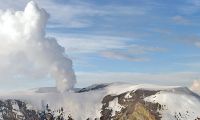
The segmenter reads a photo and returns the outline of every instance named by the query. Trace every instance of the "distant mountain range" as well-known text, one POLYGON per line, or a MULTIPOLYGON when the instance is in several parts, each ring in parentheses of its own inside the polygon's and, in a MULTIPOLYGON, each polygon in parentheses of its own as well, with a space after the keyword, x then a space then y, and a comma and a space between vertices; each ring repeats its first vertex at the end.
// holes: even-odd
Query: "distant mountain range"
POLYGON ((124 83, 114 83, 110 84, 101 84, 93 85, 87 88, 75 89, 74 90, 62 93, 57 92, 55 88, 51 88, 49 87, 45 88, 33 89, 33 90, 2 94, 0 102, 0 120, 100 120, 166 120, 200 120, 200 96, 194 93, 185 87, 174 86, 170 86, 144 85, 136 85, 124 83))

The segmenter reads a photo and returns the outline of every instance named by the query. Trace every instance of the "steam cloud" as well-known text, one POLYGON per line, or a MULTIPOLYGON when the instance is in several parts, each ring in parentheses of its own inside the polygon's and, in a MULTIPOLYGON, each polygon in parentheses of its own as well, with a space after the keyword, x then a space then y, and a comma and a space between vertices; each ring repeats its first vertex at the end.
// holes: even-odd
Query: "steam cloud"
POLYGON ((61 93, 71 88, 75 85, 76 81, 72 66, 72 62, 65 54, 65 49, 57 43, 56 38, 45 37, 45 27, 49 16, 45 10, 39 8, 35 2, 31 1, 27 5, 24 11, 17 11, 15 12, 10 10, 4 11, 0 11, 0 80, 6 80, 29 79, 41 79, 48 78, 49 76, 56 80, 57 88, 61 93))

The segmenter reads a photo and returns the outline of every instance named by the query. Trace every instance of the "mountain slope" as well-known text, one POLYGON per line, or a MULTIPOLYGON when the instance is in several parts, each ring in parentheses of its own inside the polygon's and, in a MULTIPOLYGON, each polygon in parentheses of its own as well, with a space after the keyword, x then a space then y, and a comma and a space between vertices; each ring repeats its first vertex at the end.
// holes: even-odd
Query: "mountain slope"
POLYGON ((94 85, 87 88, 77 89, 63 93, 57 92, 55 88, 42 88, 29 91, 25 92, 18 92, 7 94, 1 94, 0 109, 0 119, 8 119, 5 117, 14 116, 20 116, 20 118, 14 118, 21 120, 25 119, 28 120, 32 120, 32 118, 39 119, 46 119, 43 117, 47 117, 50 119, 61 119, 62 117, 66 119, 84 120, 89 119, 93 120, 95 119, 108 120, 112 119, 117 120, 200 120, 200 97, 192 92, 188 89, 183 87, 175 86, 166 86, 144 85, 136 85, 121 83, 114 83, 112 84, 106 84, 94 85))

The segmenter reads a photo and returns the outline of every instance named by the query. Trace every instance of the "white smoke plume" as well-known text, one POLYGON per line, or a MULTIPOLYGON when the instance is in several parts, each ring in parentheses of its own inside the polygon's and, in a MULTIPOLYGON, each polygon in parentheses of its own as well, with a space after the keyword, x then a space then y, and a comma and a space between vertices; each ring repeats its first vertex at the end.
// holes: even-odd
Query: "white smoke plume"
POLYGON ((45 27, 49 16, 45 10, 38 7, 35 2, 31 1, 27 5, 24 11, 13 11, 9 10, 5 11, 0 11, 0 81, 5 80, 33 79, 42 79, 46 78, 51 77, 56 80, 57 88, 60 92, 63 92, 70 89, 75 85, 76 81, 72 66, 72 62, 65 54, 65 49, 57 43, 56 38, 45 37, 45 27))

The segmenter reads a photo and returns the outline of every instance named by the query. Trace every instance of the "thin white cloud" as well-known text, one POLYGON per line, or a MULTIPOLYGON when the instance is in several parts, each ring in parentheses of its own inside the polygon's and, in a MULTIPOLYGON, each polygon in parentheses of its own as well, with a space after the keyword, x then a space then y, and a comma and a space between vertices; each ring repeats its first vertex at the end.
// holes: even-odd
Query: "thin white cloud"
MULTIPOLYGON (((82 27, 86 27, 92 25, 93 21, 89 18, 96 16, 106 17, 111 16, 131 16, 135 15, 135 16, 139 15, 143 15, 146 13, 145 9, 136 7, 126 6, 99 6, 92 4, 88 4, 81 2, 77 3, 79 4, 64 4, 66 5, 58 4, 56 6, 54 2, 53 5, 50 2, 48 5, 46 9, 52 14, 52 22, 56 22, 55 26, 54 27, 57 27, 57 25, 61 25, 64 27, 71 27, 75 28, 82 27), (61 11, 63 12, 60 12, 61 11)), ((52 28, 53 26, 53 25, 51 26, 52 28)))
MULTIPOLYGON (((70 2, 67 4, 63 4, 56 2, 58 1, 50 0, 35 0, 38 4, 47 10, 51 15, 50 22, 53 24, 48 24, 48 28, 64 27, 73 28, 77 28, 90 26, 92 23, 92 19, 91 21, 90 17, 97 16, 105 16, 103 17, 110 16, 124 16, 143 15, 148 11, 144 8, 139 7, 135 6, 116 6, 118 5, 110 6, 109 5, 99 6, 94 4, 90 4, 82 1, 70 2)), ((4 10, 10 8, 17 10, 22 10, 26 4, 30 0, 1 0, 0 3, 0 9, 4 10)))
POLYGON ((178 63, 178 64, 186 66, 190 68, 200 68, 200 63, 198 62, 196 62, 192 61, 194 62, 184 63, 178 63))
POLYGON ((117 82, 115 81, 122 82, 128 82, 138 84, 155 84, 166 85, 181 86, 185 86, 190 87, 191 84, 193 80, 200 79, 200 73, 198 72, 182 72, 164 73, 143 73, 125 72, 77 72, 76 75, 77 73, 78 86, 86 86, 97 83, 102 83, 117 82))
POLYGON ((104 57, 112 59, 123 60, 127 60, 133 62, 143 62, 148 61, 151 59, 149 58, 148 57, 148 53, 157 52, 162 52, 166 50, 163 48, 154 47, 138 45, 136 44, 128 44, 126 47, 126 49, 116 49, 108 50, 101 52, 101 55, 104 57))
POLYGON ((177 16, 173 16, 172 18, 173 22, 175 22, 177 24, 181 24, 186 25, 191 24, 191 21, 182 16, 178 15, 177 16))
POLYGON ((168 29, 156 28, 152 28, 151 31, 162 34, 167 35, 173 34, 171 33, 173 32, 168 29))
POLYGON ((80 35, 82 34, 75 35, 57 34, 52 34, 59 38, 58 42, 64 46, 70 53, 97 53, 101 51, 107 50, 118 49, 125 49, 127 47, 127 43, 125 42, 129 41, 128 38, 118 37, 109 36, 91 35, 80 35))
POLYGON ((67 49, 72 56, 75 54, 82 54, 80 55, 89 54, 93 54, 98 55, 102 57, 119 60, 126 60, 134 62, 140 62, 149 61, 148 54, 151 53, 158 52, 162 52, 166 51, 166 49, 152 46, 147 46, 136 44, 133 42, 136 41, 132 38, 118 37, 108 36, 88 35, 80 35, 82 34, 76 35, 56 34, 52 34, 55 36, 58 38, 59 38, 59 43, 67 49))
POLYGON ((14 0, 16 1, 10 0, 1 0, 0 3, 0 9, 4 10, 11 9, 17 10, 18 8, 18 10, 21 9, 22 10, 26 4, 26 2, 27 4, 29 0, 14 0))
POLYGON ((198 0, 187 0, 181 5, 180 6, 178 9, 181 14, 184 14, 189 15, 194 14, 200 11, 200 6, 199 8, 200 4, 200 1, 198 0))
POLYGON ((129 53, 118 51, 105 51, 101 53, 102 56, 107 58, 121 60, 125 60, 133 62, 140 62, 149 61, 149 58, 134 56, 135 55, 130 55, 129 53))
POLYGON ((151 52, 164 52, 168 49, 164 48, 156 47, 148 46, 133 44, 129 46, 128 49, 128 53, 133 54, 145 54, 151 52))
POLYGON ((193 45, 200 48, 200 36, 198 35, 192 34, 194 35, 185 35, 178 38, 180 40, 183 42, 184 42, 190 45, 193 45))

